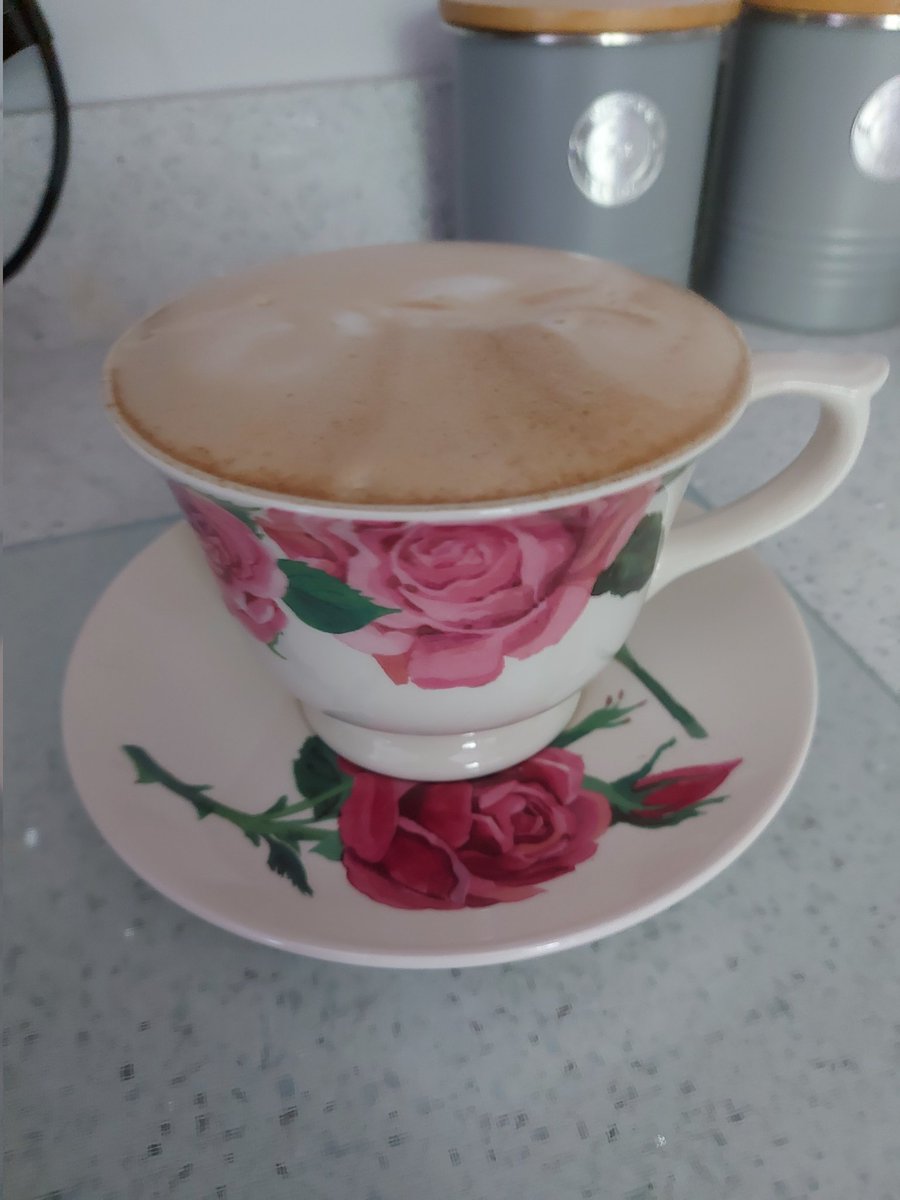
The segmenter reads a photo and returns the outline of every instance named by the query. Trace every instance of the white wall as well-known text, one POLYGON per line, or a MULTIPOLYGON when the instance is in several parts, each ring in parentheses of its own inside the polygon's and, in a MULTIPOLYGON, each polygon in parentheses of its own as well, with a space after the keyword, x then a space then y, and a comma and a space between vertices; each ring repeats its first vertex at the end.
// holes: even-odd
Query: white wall
MULTIPOLYGON (((42 0, 42 6, 52 30, 73 104, 327 80, 373 78, 431 73, 443 63, 450 35, 440 26, 436 0, 103 0, 42 0)), ((31 50, 9 61, 4 76, 4 98, 7 108, 19 110, 46 106, 39 66, 31 50)))

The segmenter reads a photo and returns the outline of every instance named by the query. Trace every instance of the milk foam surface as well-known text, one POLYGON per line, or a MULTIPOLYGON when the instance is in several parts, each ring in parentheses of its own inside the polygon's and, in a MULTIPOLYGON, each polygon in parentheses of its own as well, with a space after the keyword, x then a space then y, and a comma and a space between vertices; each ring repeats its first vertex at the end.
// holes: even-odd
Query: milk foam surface
POLYGON ((238 484, 300 498, 354 504, 448 504, 528 496, 611 480, 670 458, 725 424, 743 397, 748 374, 747 349, 732 322, 697 296, 594 258, 529 247, 448 242, 360 248, 294 259, 207 284, 146 318, 118 339, 106 363, 111 405, 144 442, 189 467, 238 484))

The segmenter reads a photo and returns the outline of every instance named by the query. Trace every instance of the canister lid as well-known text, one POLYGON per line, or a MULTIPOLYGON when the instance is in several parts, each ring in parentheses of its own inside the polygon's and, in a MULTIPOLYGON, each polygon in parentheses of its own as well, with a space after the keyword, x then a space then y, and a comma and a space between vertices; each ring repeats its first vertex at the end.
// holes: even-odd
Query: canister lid
MULTIPOLYGON (((542 0, 538 3, 529 3, 525 0, 440 0, 441 15, 448 24, 470 30, 523 34, 596 35, 604 33, 636 33, 673 31, 721 25, 733 21, 739 13, 740 0, 592 0, 542 0)), ((830 0, 835 3, 847 0, 830 0)))
POLYGON ((769 12, 795 15, 832 14, 844 16, 875 17, 895 15, 900 13, 900 0, 748 0, 748 7, 769 12))

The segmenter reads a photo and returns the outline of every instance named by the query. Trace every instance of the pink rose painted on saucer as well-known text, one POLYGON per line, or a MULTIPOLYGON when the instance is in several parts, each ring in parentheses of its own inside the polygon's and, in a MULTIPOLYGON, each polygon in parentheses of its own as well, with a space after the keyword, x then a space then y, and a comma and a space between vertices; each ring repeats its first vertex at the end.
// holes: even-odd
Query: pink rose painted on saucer
POLYGON ((343 521, 219 503, 179 485, 172 486, 182 510, 199 537, 229 609, 252 634, 275 649, 289 611, 305 624, 333 635, 375 660, 393 682, 428 689, 483 686, 501 676, 506 658, 525 659, 558 642, 582 614, 591 596, 607 591, 621 596, 645 586, 655 563, 661 536, 661 516, 646 512, 659 486, 653 482, 591 503, 503 521, 436 525, 424 523, 343 521))
MULTIPOLYGON (((297 796, 283 795, 259 811, 259 796, 251 798, 256 811, 235 808, 216 800, 208 784, 192 784, 176 777, 138 744, 122 747, 136 769, 136 783, 159 785, 190 803, 201 820, 213 815, 232 824, 253 846, 267 848, 266 865, 307 897, 314 895, 307 869, 308 853, 342 866, 347 884, 373 902, 405 910, 461 910, 529 900, 592 858, 618 824, 653 832, 700 816, 727 798, 719 790, 742 761, 738 758, 655 771, 657 761, 677 745, 675 737, 663 743, 632 772, 610 780, 587 774, 584 757, 568 747, 586 736, 628 725, 647 700, 627 705, 621 693, 559 735, 551 745, 517 765, 477 779, 452 782, 418 782, 376 774, 342 759, 316 735, 306 738, 291 766, 297 796)), ((629 653, 629 669, 693 739, 708 736, 698 721, 629 653)))
POLYGON ((505 901, 526 899, 542 891, 540 885, 570 871, 595 854, 598 839, 611 824, 612 811, 606 796, 583 788, 584 762, 569 750, 549 747, 521 764, 482 779, 437 783, 416 783, 374 774, 340 760, 340 767, 352 778, 351 788, 341 808, 338 824, 348 882, 372 899, 399 908, 445 908, 482 907, 505 901))

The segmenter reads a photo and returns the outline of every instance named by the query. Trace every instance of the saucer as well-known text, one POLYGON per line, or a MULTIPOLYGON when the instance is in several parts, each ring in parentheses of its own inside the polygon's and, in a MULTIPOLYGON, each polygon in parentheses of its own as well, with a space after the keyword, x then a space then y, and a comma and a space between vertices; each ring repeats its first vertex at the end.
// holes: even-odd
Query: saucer
POLYGON ((413 783, 370 774, 340 759, 305 724, 298 704, 269 674, 222 605, 188 528, 178 524, 132 560, 102 596, 82 629, 71 657, 63 693, 63 734, 70 770, 87 812, 108 844, 138 875, 185 909, 236 934, 285 950, 343 963, 391 967, 449 967, 509 962, 577 946, 629 928, 688 896, 733 862, 763 831, 795 783, 810 743, 816 707, 815 665, 802 619, 777 577, 747 552, 678 580, 647 605, 623 655, 586 689, 569 727, 552 746, 518 766, 483 778, 452 783, 413 783))

